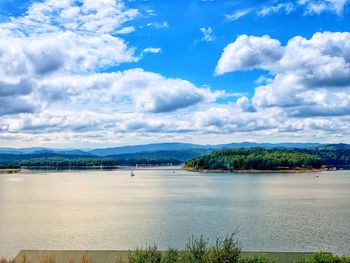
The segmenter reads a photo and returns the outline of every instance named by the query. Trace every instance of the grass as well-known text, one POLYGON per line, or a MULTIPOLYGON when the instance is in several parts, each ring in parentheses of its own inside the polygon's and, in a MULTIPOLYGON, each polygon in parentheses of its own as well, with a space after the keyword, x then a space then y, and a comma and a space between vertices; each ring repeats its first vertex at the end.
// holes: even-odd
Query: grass
POLYGON ((340 256, 329 254, 330 253, 318 252, 320 253, 315 253, 308 257, 304 260, 299 263, 350 263, 350 256, 340 256))

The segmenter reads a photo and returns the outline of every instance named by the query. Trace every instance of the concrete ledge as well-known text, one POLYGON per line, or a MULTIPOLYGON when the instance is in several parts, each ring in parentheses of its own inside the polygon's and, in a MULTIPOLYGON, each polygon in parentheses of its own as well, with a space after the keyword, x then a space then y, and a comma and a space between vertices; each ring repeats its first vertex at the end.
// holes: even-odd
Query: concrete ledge
MULTIPOLYGON (((39 261, 44 258, 51 258, 55 260, 55 263, 68 263, 73 260, 76 263, 80 263, 80 259, 84 256, 92 259, 96 263, 115 263, 119 260, 127 261, 129 251, 117 250, 51 250, 22 250, 14 259, 16 263, 22 263, 24 258, 26 258, 28 263, 35 263, 39 261)), ((242 257, 247 257, 260 254, 265 253, 272 259, 279 263, 292 263, 301 260, 313 253, 311 252, 242 252, 242 257)))

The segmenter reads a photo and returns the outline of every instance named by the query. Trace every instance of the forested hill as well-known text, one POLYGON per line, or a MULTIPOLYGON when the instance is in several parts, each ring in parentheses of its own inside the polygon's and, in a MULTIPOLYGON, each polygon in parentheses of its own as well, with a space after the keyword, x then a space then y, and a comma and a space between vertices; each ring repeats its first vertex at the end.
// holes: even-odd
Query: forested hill
POLYGON ((195 158, 190 160, 185 163, 185 168, 191 168, 194 170, 225 170, 229 171, 238 170, 263 170, 286 169, 294 169, 301 168, 305 169, 320 168, 322 164, 321 158, 315 155, 304 152, 293 150, 276 149, 254 148, 247 149, 245 148, 241 148, 237 149, 229 149, 213 151, 211 154, 195 158))
POLYGON ((285 149, 246 148, 234 149, 217 150, 208 155, 202 156, 189 160, 185 163, 185 167, 194 170, 225 170, 229 171, 238 170, 269 170, 292 169, 316 169, 321 168, 322 165, 334 166, 343 165, 350 165, 350 149, 348 145, 327 145, 329 146, 324 146, 306 149, 295 149, 291 150, 285 149))
POLYGON ((10 154, 0 153, 0 168, 31 167, 77 167, 75 168, 84 167, 103 166, 107 167, 123 165, 128 165, 132 166, 139 165, 178 165, 182 164, 187 160, 200 155, 210 153, 210 151, 203 149, 190 149, 186 150, 164 151, 145 152, 113 155, 103 157, 91 155, 65 154, 50 152, 43 152, 32 154, 10 154))

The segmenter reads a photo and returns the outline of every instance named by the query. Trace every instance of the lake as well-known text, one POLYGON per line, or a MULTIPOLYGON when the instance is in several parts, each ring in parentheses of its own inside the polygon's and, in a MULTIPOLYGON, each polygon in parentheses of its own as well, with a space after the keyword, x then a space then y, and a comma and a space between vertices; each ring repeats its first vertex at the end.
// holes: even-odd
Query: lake
POLYGON ((68 171, 29 171, 16 174, 0 174, 0 256, 14 256, 22 249, 132 249, 138 246, 157 244, 160 248, 177 247, 183 249, 190 235, 203 235, 211 239, 239 229, 237 237, 245 251, 325 251, 350 254, 350 171, 294 174, 234 174, 194 173, 180 170, 166 169, 156 169, 134 170, 135 177, 130 177, 130 170, 123 169, 111 171, 90 170, 68 171))

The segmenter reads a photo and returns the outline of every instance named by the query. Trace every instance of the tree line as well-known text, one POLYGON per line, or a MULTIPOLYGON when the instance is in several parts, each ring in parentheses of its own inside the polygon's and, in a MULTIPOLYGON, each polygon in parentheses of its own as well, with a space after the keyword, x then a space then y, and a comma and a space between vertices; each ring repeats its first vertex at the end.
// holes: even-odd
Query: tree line
POLYGON ((112 167, 120 165, 127 166, 134 166, 139 164, 144 165, 169 165, 167 164, 178 165, 184 162, 176 157, 166 156, 139 156, 135 155, 127 157, 115 156, 106 157, 90 156, 89 157, 85 156, 69 155, 55 154, 49 153, 51 154, 0 154, 0 169, 10 168, 29 167, 59 167, 63 168, 66 167, 90 167, 105 166, 112 167))
POLYGON ((192 168, 195 170, 209 169, 207 170, 225 170, 229 171, 238 170, 262 170, 285 169, 293 169, 304 168, 302 169, 320 168, 322 164, 322 160, 319 156, 305 152, 295 150, 277 149, 251 148, 239 148, 237 149, 231 149, 217 150, 208 155, 198 157, 185 162, 185 167, 192 168))

